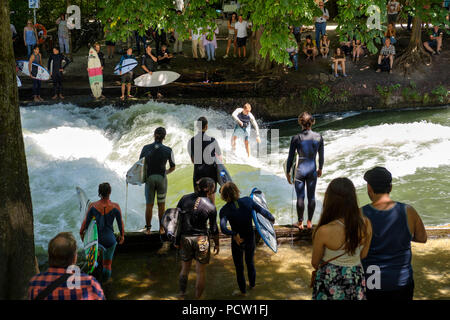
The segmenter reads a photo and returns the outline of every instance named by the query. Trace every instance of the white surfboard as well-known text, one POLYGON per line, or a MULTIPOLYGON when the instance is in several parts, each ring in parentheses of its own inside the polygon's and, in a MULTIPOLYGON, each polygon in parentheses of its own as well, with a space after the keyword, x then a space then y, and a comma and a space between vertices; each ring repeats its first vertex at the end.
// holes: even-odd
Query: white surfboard
POLYGON ((122 64, 118 63, 114 69, 114 74, 118 75, 122 75, 131 71, 138 65, 137 59, 129 58, 122 61, 122 64))
MULTIPOLYGON (((37 73, 35 74, 35 78, 39 80, 45 81, 50 79, 50 75, 47 69, 40 65, 36 63, 32 63, 32 68, 37 68, 37 73)), ((30 76, 28 65, 29 62, 25 60, 20 60, 22 61, 17 61, 16 64, 19 70, 24 74, 28 76, 30 76)))
POLYGON ((177 73, 172 71, 156 71, 158 72, 153 72, 151 75, 147 73, 143 75, 140 76, 134 80, 135 85, 141 87, 153 87, 162 86, 168 84, 177 80, 180 76, 181 75, 177 73))
POLYGON ((145 171, 146 171, 145 164, 145 156, 138 161, 127 171, 126 178, 126 182, 133 185, 141 185, 146 182, 145 181, 146 176, 145 171))
POLYGON ((17 87, 21 87, 22 85, 20 78, 17 76, 16 75, 17 81, 17 87))

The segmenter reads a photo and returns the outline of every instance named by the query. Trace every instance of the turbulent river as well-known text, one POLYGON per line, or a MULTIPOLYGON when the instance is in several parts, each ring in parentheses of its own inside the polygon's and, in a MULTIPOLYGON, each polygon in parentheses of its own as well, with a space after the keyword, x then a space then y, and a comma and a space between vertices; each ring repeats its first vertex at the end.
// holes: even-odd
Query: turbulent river
MULTIPOLYGON (((166 207, 175 206, 182 195, 192 192, 192 167, 186 148, 187 142, 194 133, 194 120, 203 115, 209 119, 209 134, 217 139, 224 153, 224 160, 230 173, 244 195, 257 185, 265 193, 270 209, 277 219, 278 224, 289 224, 295 221, 294 196, 293 190, 284 177, 283 162, 287 157, 290 138, 300 130, 295 119, 270 123, 260 122, 260 127, 268 130, 267 139, 263 137, 261 145, 257 146, 252 131, 251 142, 252 157, 247 158, 242 142, 238 141, 236 153, 231 152, 230 138, 233 121, 230 115, 220 111, 203 109, 192 106, 149 102, 121 110, 106 106, 98 109, 87 109, 68 104, 20 108, 33 204, 36 246, 39 252, 45 251, 49 239, 61 231, 72 231, 77 236, 81 222, 75 186, 81 186, 92 200, 97 200, 97 184, 108 181, 112 186, 111 200, 120 203, 128 231, 143 228, 145 203, 143 186, 128 186, 128 201, 126 201, 125 172, 137 160, 143 145, 153 142, 153 130, 159 126, 165 126, 167 133, 165 144, 173 148, 177 167, 176 171, 168 176, 169 186, 166 207), (262 156, 264 149, 268 149, 267 156, 262 156)), ((429 110, 407 110, 392 112, 330 114, 319 117, 313 129, 322 133, 325 143, 325 165, 317 186, 317 205, 313 223, 319 218, 326 186, 334 178, 344 176, 349 177, 357 187, 360 205, 369 202, 363 175, 367 169, 377 165, 386 166, 394 176, 392 195, 394 199, 414 205, 427 226, 450 223, 450 108, 429 110)), ((223 205, 223 201, 217 201, 218 210, 223 205)), ((159 225, 155 219, 151 225, 159 225)))

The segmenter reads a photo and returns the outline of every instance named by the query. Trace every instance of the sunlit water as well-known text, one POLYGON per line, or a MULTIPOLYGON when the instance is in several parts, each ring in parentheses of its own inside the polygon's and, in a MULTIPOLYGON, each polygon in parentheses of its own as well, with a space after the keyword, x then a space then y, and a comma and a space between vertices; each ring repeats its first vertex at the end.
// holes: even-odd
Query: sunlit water
MULTIPOLYGON (((217 138, 224 152, 227 168, 245 196, 256 186, 265 192, 268 203, 279 224, 288 224, 295 220, 293 187, 286 182, 282 165, 287 156, 290 137, 300 130, 295 120, 270 123, 260 122, 261 127, 272 130, 269 139, 263 138, 262 145, 273 151, 266 157, 258 157, 264 148, 258 148, 252 135, 252 156, 249 160, 240 141, 236 153, 231 153, 230 136, 234 124, 230 115, 223 112, 198 108, 191 106, 177 106, 161 103, 150 102, 144 105, 136 105, 124 110, 107 107, 96 109, 84 109, 70 104, 21 108, 22 122, 33 203, 36 245, 39 250, 46 248, 48 240, 60 231, 73 231, 76 235, 81 224, 75 186, 81 186, 92 200, 96 200, 98 183, 109 181, 112 186, 112 200, 121 204, 127 230, 141 229, 145 223, 144 217, 145 203, 143 186, 129 186, 127 203, 125 177, 126 170, 137 160, 143 145, 153 142, 153 130, 159 126, 164 126, 168 132, 165 143, 174 149, 177 170, 169 176, 167 207, 175 206, 182 195, 192 192, 192 167, 186 148, 187 142, 194 133, 194 120, 203 115, 209 119, 209 134, 217 138), (273 129, 279 129, 280 145, 277 153, 272 143, 273 129)), ((394 176, 392 196, 396 199, 413 205, 419 211, 426 225, 446 224, 450 222, 450 108, 434 110, 333 114, 318 118, 314 129, 322 133, 325 143, 325 163, 322 177, 317 184, 317 204, 314 222, 319 218, 326 186, 335 177, 348 176, 357 186, 360 204, 368 203, 363 175, 366 170, 377 165, 386 166, 394 176)), ((159 224, 155 220, 151 223, 154 227, 159 224)), ((224 202, 217 201, 218 209, 224 202)))

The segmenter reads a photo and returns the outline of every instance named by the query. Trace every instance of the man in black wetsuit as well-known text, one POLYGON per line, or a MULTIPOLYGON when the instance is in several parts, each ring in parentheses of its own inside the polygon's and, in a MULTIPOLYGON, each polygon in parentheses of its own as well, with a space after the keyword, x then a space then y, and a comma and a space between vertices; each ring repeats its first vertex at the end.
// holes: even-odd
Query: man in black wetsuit
POLYGON ((48 69, 52 78, 54 87, 54 95, 51 99, 57 99, 59 94, 60 99, 64 99, 62 92, 62 88, 63 72, 64 68, 68 65, 70 61, 64 55, 59 52, 59 48, 55 47, 54 46, 52 54, 50 54, 48 61, 48 69), (63 66, 63 62, 66 64, 63 66))
MULTIPOLYGON (((221 151, 216 139, 207 135, 206 132, 208 129, 208 122, 205 117, 201 117, 197 120, 196 125, 199 133, 189 140, 187 148, 192 162, 194 165, 194 170, 193 179, 194 191, 196 188, 196 184, 202 177, 209 177, 217 184, 217 179, 216 156, 221 161, 221 151)), ((212 203, 215 203, 214 199, 212 203)))
POLYGON ((286 176, 290 184, 291 182, 290 171, 292 166, 295 165, 293 160, 296 151, 298 154, 298 165, 295 176, 295 189, 297 196, 297 205, 298 225, 299 229, 303 230, 303 217, 304 209, 305 185, 307 190, 308 204, 308 218, 307 225, 308 229, 312 229, 312 219, 315 209, 315 190, 318 177, 321 177, 324 160, 324 143, 321 135, 311 130, 312 126, 315 122, 314 118, 307 112, 303 112, 299 117, 298 122, 302 127, 302 131, 298 134, 292 137, 287 162, 286 176), (317 153, 319 156, 319 169, 316 168, 316 159, 317 153))
MULTIPOLYGON (((147 73, 151 75, 156 71, 157 61, 157 57, 152 54, 152 50, 151 46, 147 46, 145 50, 145 52, 142 57, 141 64, 142 69, 147 73)), ((153 98, 162 98, 162 94, 158 91, 157 87, 151 87, 150 90, 150 97, 153 98)))
POLYGON ((214 181, 209 178, 202 178, 199 182, 196 192, 182 197, 177 206, 182 212, 180 235, 176 238, 175 246, 181 248, 182 269, 179 276, 180 298, 184 298, 187 286, 187 282, 189 273, 193 259, 197 260, 196 267, 197 274, 196 279, 196 291, 195 295, 198 300, 201 296, 205 286, 206 266, 209 262, 210 258, 210 245, 209 234, 212 235, 214 242, 214 251, 216 255, 219 253, 219 232, 216 219, 217 215, 216 208, 211 199, 216 190, 214 181), (209 231, 207 226, 209 220, 209 231))
POLYGON ((150 233, 155 194, 157 195, 158 213, 160 224, 160 234, 164 234, 164 230, 161 225, 161 219, 165 210, 165 202, 167 190, 167 174, 169 174, 175 170, 175 166, 174 157, 172 149, 162 144, 163 141, 166 135, 166 130, 162 127, 158 127, 154 133, 155 142, 144 146, 138 159, 145 157, 145 162, 147 170, 146 175, 145 191, 146 203, 146 226, 145 226, 147 234, 150 233), (169 161, 170 168, 166 171, 166 165, 169 161))

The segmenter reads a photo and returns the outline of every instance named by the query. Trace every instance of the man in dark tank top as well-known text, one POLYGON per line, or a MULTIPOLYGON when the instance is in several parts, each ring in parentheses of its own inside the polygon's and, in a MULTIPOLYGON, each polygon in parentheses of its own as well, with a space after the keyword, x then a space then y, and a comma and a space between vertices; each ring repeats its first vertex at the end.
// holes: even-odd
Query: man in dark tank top
POLYGON ((427 235, 421 218, 412 206, 399 202, 394 201, 389 197, 392 189, 392 174, 384 167, 375 167, 365 173, 364 178, 367 182, 368 195, 372 202, 362 207, 362 212, 371 222, 373 230, 373 235, 368 254, 362 262, 366 275, 367 290, 366 295, 368 300, 412 300, 414 292, 414 282, 411 261, 412 256, 411 247, 411 241, 422 243, 427 242, 427 235))

